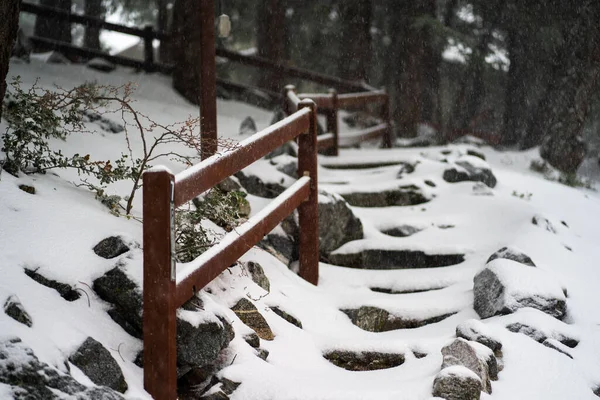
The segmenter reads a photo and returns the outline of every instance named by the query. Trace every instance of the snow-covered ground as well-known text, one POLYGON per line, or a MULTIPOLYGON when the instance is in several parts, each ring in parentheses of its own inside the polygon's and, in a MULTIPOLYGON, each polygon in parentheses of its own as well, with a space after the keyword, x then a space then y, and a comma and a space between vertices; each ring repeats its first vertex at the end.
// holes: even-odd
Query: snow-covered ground
MULTIPOLYGON (((349 242, 335 252, 343 254, 369 249, 422 251, 428 254, 464 254, 464 263, 438 268, 371 270, 348 268, 321 263, 319 286, 306 283, 273 256, 255 247, 240 260, 260 262, 270 282, 270 293, 255 284, 239 264, 220 275, 201 294, 207 320, 215 313, 230 321, 237 334, 223 355, 228 365, 218 375, 242 384, 231 394, 231 399, 429 399, 442 362, 441 348, 453 341, 457 324, 478 317, 473 307, 473 277, 484 268, 488 257, 503 246, 515 247, 531 257, 543 275, 567 290, 567 317, 562 321, 530 308, 483 320, 491 333, 503 342, 503 367, 490 395, 482 392, 482 399, 508 400, 521 399, 596 399, 593 390, 600 386, 600 307, 598 254, 600 199, 595 191, 568 187, 548 180, 528 169, 537 152, 501 153, 487 147, 474 149, 484 154, 499 183, 493 190, 473 182, 448 183, 441 178, 445 167, 474 146, 456 145, 440 148, 343 150, 336 160, 321 159, 323 165, 404 161, 417 164, 414 172, 398 177, 399 165, 357 170, 319 168, 321 188, 342 194, 357 191, 379 191, 403 185, 416 185, 431 200, 421 205, 372 208, 352 207, 364 225, 365 239, 349 242), (359 329, 341 309, 376 306, 396 317, 419 320, 450 314, 443 320, 416 328, 371 332, 359 329), (372 371, 347 371, 329 362, 322 355, 333 350, 362 351, 403 354, 406 362, 396 367, 372 371), (250 331, 230 309, 242 296, 252 300, 270 326, 276 339, 260 343, 270 354, 264 362, 242 337, 250 331), (516 322, 529 324, 551 337, 561 334, 576 338, 580 344, 568 350, 572 359, 523 335, 506 330, 506 326, 516 322), (409 237, 392 237, 381 232, 405 224, 421 229, 409 237), (303 322, 300 330, 270 310, 275 305, 303 322), (534 216, 548 221, 554 232, 532 223, 534 216), (389 289, 392 293, 384 293, 371 288, 389 289)), ((65 361, 89 335, 107 347, 121 368, 130 389, 124 394, 130 399, 146 399, 142 370, 133 362, 143 343, 129 335, 105 313, 109 307, 91 288, 92 282, 121 262, 133 278, 141 281, 142 255, 139 247, 111 261, 98 257, 91 249, 103 238, 118 235, 142 245, 142 226, 138 221, 114 216, 84 188, 74 186, 76 172, 59 170, 43 175, 21 175, 17 178, 5 172, 0 176, 0 303, 15 294, 34 320, 30 328, 0 312, 0 341, 17 336, 43 361, 66 373, 65 361), (25 267, 52 279, 69 284, 87 293, 76 301, 67 302, 54 291, 35 282, 23 273, 25 267), (35 196, 18 189, 21 184, 35 186, 35 196)), ((135 107, 163 124, 181 121, 198 111, 173 92, 167 77, 131 73, 124 70, 105 75, 79 66, 49 65, 33 60, 31 64, 12 63, 9 75, 20 75, 25 88, 40 77, 39 85, 71 87, 89 80, 112 85, 136 82, 135 107)), ((123 135, 101 132, 90 122, 89 132, 56 144, 66 153, 90 154, 96 159, 116 158, 126 149, 123 135)), ((272 114, 241 103, 218 100, 219 135, 240 140, 239 123, 248 116, 255 118, 259 130, 268 126, 272 114)), ((254 213, 268 203, 265 199, 249 196, 254 213)), ((71 374, 85 386, 92 383, 71 364, 71 374)), ((125 194, 129 184, 120 182, 110 187, 110 193, 125 194)), ((162 162, 177 173, 185 167, 165 158, 162 162)), ((11 389, 0 383, 0 398, 11 398, 11 389)), ((139 193, 134 215, 141 215, 139 193)), ((134 151, 139 151, 140 142, 133 141, 134 151)))

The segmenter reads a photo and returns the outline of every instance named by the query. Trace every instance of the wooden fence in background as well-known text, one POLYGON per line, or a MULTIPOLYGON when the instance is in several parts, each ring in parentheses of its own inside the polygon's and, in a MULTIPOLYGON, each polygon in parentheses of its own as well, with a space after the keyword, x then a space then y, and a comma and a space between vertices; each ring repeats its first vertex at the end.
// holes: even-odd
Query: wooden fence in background
MULTIPOLYGON (((330 89, 327 94, 306 93, 296 95, 301 99, 310 99, 315 102, 320 113, 324 114, 326 118, 326 133, 317 137, 318 149, 324 151, 329 155, 337 156, 341 147, 352 147, 358 145, 363 141, 381 138, 383 148, 392 148, 392 125, 390 120, 389 103, 389 96, 384 90, 365 92, 338 94, 335 89, 330 89), (381 122, 374 126, 343 134, 339 133, 339 110, 361 110, 370 115, 373 108, 377 111, 373 115, 381 122)), ((290 107, 290 99, 296 97, 295 86, 289 85, 284 88, 284 95, 283 108, 285 113, 289 115, 292 111, 290 107)))

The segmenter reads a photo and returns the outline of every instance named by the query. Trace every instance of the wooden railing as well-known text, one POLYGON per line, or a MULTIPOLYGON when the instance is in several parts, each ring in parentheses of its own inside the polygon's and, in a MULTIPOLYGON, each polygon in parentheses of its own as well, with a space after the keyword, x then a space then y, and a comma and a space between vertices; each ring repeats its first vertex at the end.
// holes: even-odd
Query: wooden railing
POLYGON ((284 88, 283 103, 283 111, 289 115, 293 110, 293 103, 309 98, 315 102, 320 113, 326 115, 326 133, 317 137, 317 145, 319 150, 328 150, 326 154, 338 156, 340 147, 351 147, 357 145, 366 140, 382 138, 382 148, 392 148, 392 126, 390 118, 389 97, 384 90, 373 90, 366 92, 340 94, 334 89, 330 89, 327 94, 296 94, 294 86, 289 85, 284 88), (339 110, 345 109, 352 110, 361 109, 368 112, 369 108, 377 108, 376 116, 382 122, 374 126, 357 131, 340 135, 339 128, 339 110))
POLYGON ((318 266, 319 258, 317 158, 316 125, 317 108, 314 101, 294 99, 291 115, 242 142, 233 150, 221 155, 217 154, 176 175, 163 168, 153 168, 143 175, 143 240, 144 264, 143 301, 144 387, 157 400, 172 400, 177 398, 176 351, 176 310, 191 298, 259 241, 297 207, 299 214, 299 252, 300 276, 316 285, 318 281, 318 266), (298 174, 301 178, 266 207, 242 225, 222 238, 218 244, 208 250, 192 262, 177 266, 174 256, 174 218, 175 208, 180 207, 216 184, 294 138, 299 141, 298 174))

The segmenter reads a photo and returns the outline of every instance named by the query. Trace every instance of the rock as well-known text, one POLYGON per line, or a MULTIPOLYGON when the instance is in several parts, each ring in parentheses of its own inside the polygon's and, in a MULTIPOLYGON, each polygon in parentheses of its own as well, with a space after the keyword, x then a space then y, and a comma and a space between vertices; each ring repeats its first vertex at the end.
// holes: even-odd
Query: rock
POLYGON ((396 227, 384 230, 381 232, 383 233, 390 236, 397 237, 407 237, 419 232, 423 229, 408 225, 402 225, 396 227))
POLYGON ((264 318, 253 304, 247 298, 241 298, 231 310, 239 317, 241 321, 255 331, 256 333, 261 339, 271 341, 275 337, 270 327, 264 318))
POLYGON ((34 195, 36 194, 36 190, 35 187, 27 185, 22 184, 18 186, 21 190, 27 193, 34 195))
POLYGON ((208 393, 200 397, 201 400, 228 400, 230 395, 237 389, 241 383, 232 381, 228 379, 224 378, 214 379, 217 382, 206 392, 208 393))
POLYGON ((198 398, 194 396, 205 391, 212 383, 213 377, 216 371, 212 364, 197 368, 193 368, 183 376, 178 379, 178 398, 187 399, 198 398))
POLYGON ((10 295, 7 299, 4 305, 4 310, 5 314, 9 316, 15 320, 31 328, 33 322, 31 316, 27 312, 22 304, 19 300, 16 295, 10 295))
POLYGON ((553 135, 545 138, 540 147, 540 156, 551 165, 561 171, 568 174, 575 174, 585 158, 588 148, 582 136, 578 135, 553 135))
POLYGON ((252 347, 255 348, 259 348, 260 344, 260 339, 257 334, 253 332, 253 333, 244 336, 244 340, 252 347))
POLYGON ((87 387, 79 383, 70 375, 62 372, 39 360, 31 349, 26 346, 17 338, 0 342, 0 384, 5 387, 4 394, 7 390, 11 390, 16 399, 30 399, 59 400, 69 398, 85 400, 120 400, 124 399, 119 393, 107 387, 87 387))
POLYGON ((124 329, 129 334, 139 339, 142 339, 142 291, 125 273, 120 265, 118 265, 109 271, 104 275, 93 282, 93 290, 98 294, 100 298, 112 304, 113 308, 108 312, 112 319, 124 329))
POLYGON ((344 244, 353 240, 363 239, 363 227, 360 219, 356 217, 351 209, 343 198, 336 194, 320 191, 318 198, 319 232, 319 251, 322 257, 327 257, 331 252, 344 244))
POLYGON ((250 175, 242 170, 236 173, 235 176, 247 192, 253 195, 266 198, 274 198, 276 197, 285 191, 286 187, 278 183, 272 182, 263 183, 262 179, 254 175, 250 175))
POLYGON ((231 177, 227 177, 222 181, 218 183, 218 184, 214 186, 219 190, 224 193, 229 193, 235 191, 240 191, 242 188, 235 178, 231 177))
POLYGON ((544 217, 540 215, 535 215, 532 219, 532 224, 539 226, 543 229, 547 230, 549 232, 554 234, 559 233, 557 229, 551 221, 544 217))
POLYGON ((256 355, 263 360, 266 361, 269 355, 269 351, 268 350, 259 348, 257 351, 256 355))
POLYGON ((434 381, 432 396, 439 397, 448 400, 479 400, 482 388, 482 382, 476 374, 467 368, 459 365, 444 368, 436 377, 434 381))
POLYGON ((480 196, 493 196, 494 194, 493 190, 491 189, 485 184, 481 182, 475 182, 472 189, 473 191, 473 195, 480 196))
POLYGON ((45 59, 45 62, 49 64, 71 64, 71 61, 61 53, 57 51, 52 51, 47 54, 47 55, 45 59))
POLYGON ((250 261, 246 265, 246 267, 251 276, 252 280, 259 286, 265 290, 265 291, 270 292, 270 283, 268 277, 266 276, 262 267, 259 263, 250 261))
POLYGON ((130 249, 123 240, 121 236, 112 236, 104 239, 94 246, 93 250, 97 255, 106 259, 111 259, 123 254, 129 251, 130 249))
POLYGON ((488 143, 483 139, 470 135, 465 135, 458 138, 451 143, 456 144, 463 144, 472 145, 477 147, 481 147, 487 145, 488 143))
MULTIPOLYGON (((233 339, 234 333, 230 324, 223 318, 217 317, 218 321, 207 321, 194 325, 178 316, 177 321, 177 358, 178 376, 181 377, 193 369, 215 364, 220 353, 229 343, 233 339)), ((109 312, 110 317, 127 332, 137 338, 142 339, 142 292, 136 283, 131 280, 123 270, 122 266, 118 265, 104 275, 93 282, 93 288, 102 300, 112 303, 113 307, 109 312)), ((184 313, 199 313, 197 301, 193 299, 182 307, 184 313)))
POLYGON ((265 236, 257 245, 274 256, 284 264, 289 267, 293 262, 299 259, 298 247, 293 237, 289 235, 272 232, 265 236))
POLYGON ((271 158, 269 162, 272 165, 280 172, 293 178, 298 180, 298 161, 296 157, 291 156, 287 154, 283 154, 276 157, 271 158))
POLYGON ((579 344, 579 340, 554 330, 547 332, 525 323, 515 322, 505 326, 509 331, 523 334, 540 343, 543 343, 547 341, 557 342, 569 348, 575 348, 579 344))
POLYGON ((272 306, 274 307, 270 307, 270 308, 274 313, 282 318, 291 324, 294 325, 299 328, 302 329, 302 325, 301 321, 286 312, 282 310, 278 307, 276 306, 272 306))
POLYGON ((103 117, 98 123, 99 127, 103 130, 107 132, 115 134, 123 132, 125 129, 123 125, 114 121, 111 120, 103 117))
POLYGON ((357 253, 346 253, 334 252, 329 255, 328 259, 331 264, 353 268, 370 269, 402 269, 425 268, 434 268, 459 264, 464 261, 464 255, 460 254, 427 254, 421 251, 403 250, 391 250, 365 249, 357 253))
POLYGON ((467 149, 467 155, 477 157, 485 161, 486 159, 485 155, 482 153, 476 150, 472 149, 467 149))
POLYGON ((482 384, 482 389, 487 393, 491 394, 492 390, 490 380, 493 375, 497 380, 497 368, 496 359, 489 348, 481 346, 490 353, 481 353, 478 349, 474 347, 475 342, 470 342, 462 338, 458 338, 449 345, 443 347, 441 351, 443 356, 443 360, 442 369, 456 365, 463 366, 474 372, 479 378, 482 384), (493 361, 494 369, 490 372, 489 363, 493 357, 493 361))
POLYGON ((506 259, 521 263, 522 264, 533 267, 537 267, 530 257, 515 248, 503 247, 497 251, 489 257, 486 263, 487 264, 496 259, 506 259))
POLYGON ((340 194, 350 205, 360 207, 375 207, 404 206, 417 205, 425 203, 430 200, 417 185, 404 185, 397 188, 374 192, 365 192, 342 193, 340 194))
POLYGON ((74 301, 80 298, 81 294, 75 290, 70 285, 53 280, 47 278, 36 272, 38 270, 32 270, 25 267, 24 271, 26 275, 37 282, 42 285, 53 289, 57 291, 62 298, 70 302, 74 301))
POLYGON ((396 176, 397 179, 401 179, 404 175, 413 173, 415 170, 418 163, 418 161, 413 163, 407 162, 401 162, 401 167, 396 176))
POLYGON ((254 120, 251 116, 247 116, 242 122, 239 129, 239 135, 252 135, 256 133, 257 129, 256 124, 254 120))
POLYGON ((511 323, 505 327, 510 331, 515 333, 519 333, 523 334, 540 343, 546 340, 547 337, 545 333, 533 327, 526 324, 518 323, 511 323))
POLYGON ((405 356, 402 354, 384 353, 371 351, 359 352, 335 350, 324 354, 324 358, 339 367, 351 371, 368 371, 392 368, 403 364, 405 360, 405 356))
POLYGON ((87 67, 98 71, 105 72, 111 72, 115 70, 116 69, 116 65, 110 62, 103 58, 99 57, 95 57, 88 61, 86 65, 87 65, 87 67))
POLYGON ((497 315, 511 314, 520 308, 529 307, 537 309, 561 320, 566 315, 566 298, 560 285, 541 270, 535 268, 517 267, 521 264, 514 261, 502 259, 497 259, 490 262, 487 267, 477 274, 474 278, 474 309, 482 319, 497 315))
POLYGON ((546 339, 541 343, 545 346, 565 355, 573 360, 573 356, 566 350, 564 345, 562 345, 559 341, 552 339, 546 339))
POLYGON ((350 317, 353 324, 362 329, 371 332, 382 332, 401 329, 411 329, 420 327, 441 321, 455 313, 450 313, 419 320, 403 318, 391 315, 388 311, 372 306, 362 306, 357 309, 346 309, 340 310, 350 317))
POLYGON ((370 114, 366 112, 362 111, 355 111, 357 112, 352 112, 343 117, 342 119, 349 127, 353 128, 364 129, 372 127, 377 125, 382 122, 370 114))
POLYGON ((490 333, 486 325, 479 321, 474 319, 470 319, 459 324, 456 328, 456 336, 471 341, 477 342, 487 347, 496 353, 502 350, 502 343, 490 333))
POLYGON ((470 156, 464 156, 455 161, 455 166, 444 171, 443 176, 444 180, 450 183, 454 183, 466 181, 471 181, 482 182, 491 188, 496 186, 497 181, 488 164, 484 161, 476 157, 470 156))
POLYGON ((270 153, 265 156, 266 159, 271 159, 278 156, 285 154, 293 157, 297 157, 298 155, 298 146, 295 142, 291 141, 290 141, 277 148, 270 153))
POLYGON ((412 138, 400 138, 396 140, 395 146, 404 148, 425 147, 435 146, 439 144, 439 140, 433 135, 426 135, 424 136, 420 136, 412 138))
POLYGON ((110 353, 101 343, 90 337, 88 337, 80 347, 69 357, 69 361, 80 369, 91 381, 100 386, 106 386, 123 394, 128 388, 121 369, 110 353))

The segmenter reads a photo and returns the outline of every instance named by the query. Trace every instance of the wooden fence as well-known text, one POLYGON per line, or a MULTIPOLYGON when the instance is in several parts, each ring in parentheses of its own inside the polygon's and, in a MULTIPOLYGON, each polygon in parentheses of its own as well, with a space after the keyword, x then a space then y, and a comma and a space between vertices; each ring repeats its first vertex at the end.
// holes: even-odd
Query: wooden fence
POLYGON ((326 115, 326 133, 317 137, 317 145, 319 150, 326 151, 326 154, 337 156, 341 147, 352 147, 358 145, 363 141, 382 137, 382 148, 392 148, 392 126, 390 118, 389 97, 384 90, 365 92, 340 94, 334 89, 330 89, 327 94, 295 94, 295 86, 289 85, 284 88, 283 105, 284 112, 289 115, 293 110, 292 106, 295 99, 310 99, 315 102, 320 113, 326 115), (355 110, 359 109, 365 111, 370 115, 369 110, 373 108, 377 109, 375 116, 382 122, 374 126, 357 131, 340 135, 339 128, 339 109, 355 110))
POLYGON ((143 301, 144 387, 156 400, 172 400, 177 398, 176 351, 176 310, 199 292, 202 288, 235 262, 297 207, 299 214, 300 277, 316 285, 318 281, 318 266, 319 258, 317 156, 317 108, 314 102, 307 99, 301 100, 296 97, 290 103, 291 115, 240 143, 239 147, 220 155, 214 155, 175 176, 166 169, 154 168, 143 175, 143 226, 144 276, 143 301), (174 252, 174 209, 183 205, 229 176, 239 171, 288 141, 297 137, 299 146, 298 163, 298 174, 301 178, 265 208, 242 225, 222 238, 220 242, 193 261, 180 266, 178 273, 174 252))

